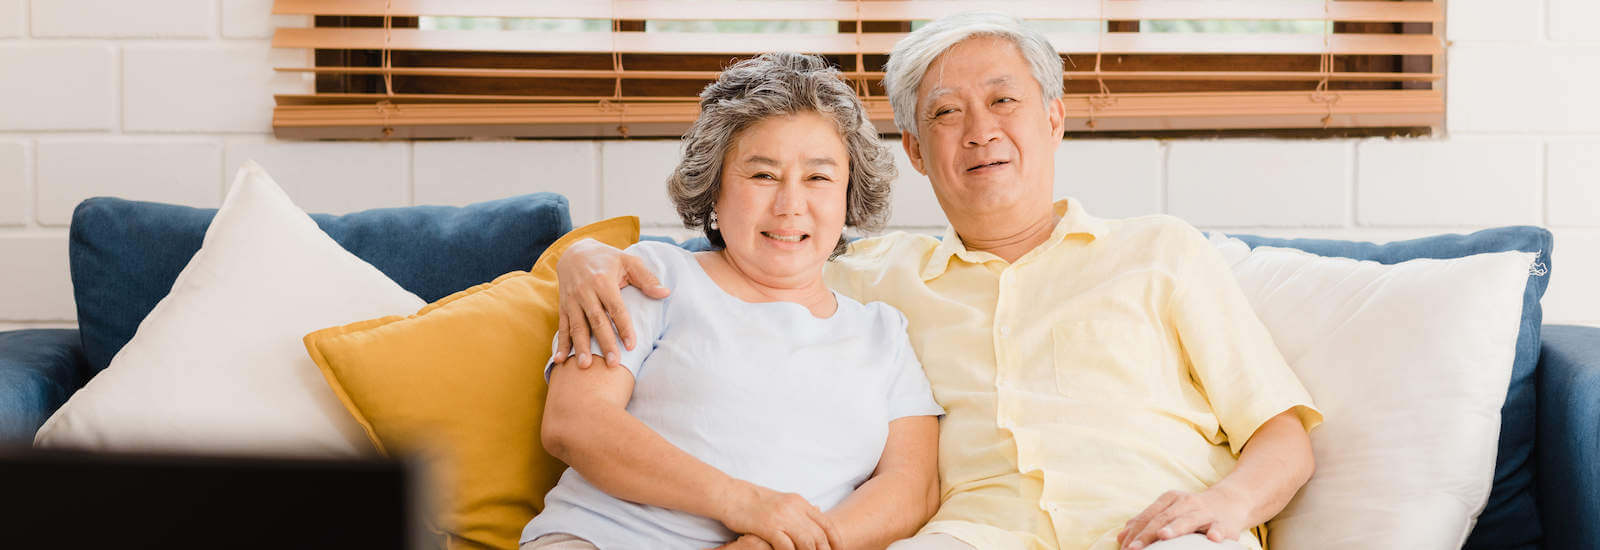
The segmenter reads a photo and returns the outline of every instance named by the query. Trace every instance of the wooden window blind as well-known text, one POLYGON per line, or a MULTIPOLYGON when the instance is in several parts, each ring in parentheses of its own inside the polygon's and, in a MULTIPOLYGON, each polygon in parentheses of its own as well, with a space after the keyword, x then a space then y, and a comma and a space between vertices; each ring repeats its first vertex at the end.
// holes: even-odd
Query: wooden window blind
POLYGON ((307 139, 678 136, 697 115, 696 94, 730 62, 767 51, 791 50, 826 56, 856 85, 881 133, 898 133, 881 82, 881 70, 893 45, 922 22, 966 10, 983 9, 1012 13, 1043 31, 1064 58, 1069 132, 1162 131, 1303 128, 1425 128, 1443 124, 1443 0, 1047 0, 1043 1, 879 0, 275 0, 273 14, 315 15, 315 28, 277 28, 272 47, 314 50, 314 67, 278 67, 277 71, 315 74, 316 93, 277 95, 273 122, 277 137, 307 139), (426 24, 432 18, 486 18, 535 24, 474 31, 426 24), (801 22, 809 32, 740 32, 776 21, 801 22))

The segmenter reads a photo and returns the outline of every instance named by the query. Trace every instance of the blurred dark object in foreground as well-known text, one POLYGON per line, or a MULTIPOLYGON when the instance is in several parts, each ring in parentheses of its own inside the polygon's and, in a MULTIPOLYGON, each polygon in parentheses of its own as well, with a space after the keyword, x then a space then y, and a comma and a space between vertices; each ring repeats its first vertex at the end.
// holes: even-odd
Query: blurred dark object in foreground
POLYGON ((0 451, 0 548, 96 548, 135 549, 230 548, 234 549, 273 548, 407 549, 424 547, 427 531, 417 529, 420 510, 416 483, 407 464, 390 459, 342 460, 134 455, 50 451, 20 448, 0 451))

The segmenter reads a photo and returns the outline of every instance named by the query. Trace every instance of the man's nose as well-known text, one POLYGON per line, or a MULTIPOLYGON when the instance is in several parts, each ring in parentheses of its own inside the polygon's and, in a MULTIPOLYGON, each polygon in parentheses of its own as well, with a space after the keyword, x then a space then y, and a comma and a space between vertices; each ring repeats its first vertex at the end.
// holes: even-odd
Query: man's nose
POLYGON ((967 118, 966 137, 965 142, 967 146, 982 146, 997 141, 1001 138, 997 117, 983 109, 977 109, 967 118))

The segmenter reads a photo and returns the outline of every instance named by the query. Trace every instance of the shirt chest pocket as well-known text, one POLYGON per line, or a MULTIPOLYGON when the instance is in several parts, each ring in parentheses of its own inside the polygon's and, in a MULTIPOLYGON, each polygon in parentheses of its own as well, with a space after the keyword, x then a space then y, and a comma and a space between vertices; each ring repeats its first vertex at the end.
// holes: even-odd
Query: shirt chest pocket
POLYGON ((1143 395, 1151 388, 1161 383, 1161 343, 1153 329, 1143 323, 1109 320, 1091 320, 1063 323, 1052 327, 1053 355, 1053 368, 1058 391, 1065 395, 1083 399, 1117 400, 1143 395))

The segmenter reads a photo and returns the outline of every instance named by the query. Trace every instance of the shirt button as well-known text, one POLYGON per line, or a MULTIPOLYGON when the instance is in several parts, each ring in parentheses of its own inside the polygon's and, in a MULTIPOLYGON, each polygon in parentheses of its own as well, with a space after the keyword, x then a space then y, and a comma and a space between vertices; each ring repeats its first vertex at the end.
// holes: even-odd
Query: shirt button
POLYGON ((1002 326, 1000 329, 1001 336, 1006 337, 1010 336, 1010 326, 1002 326))

